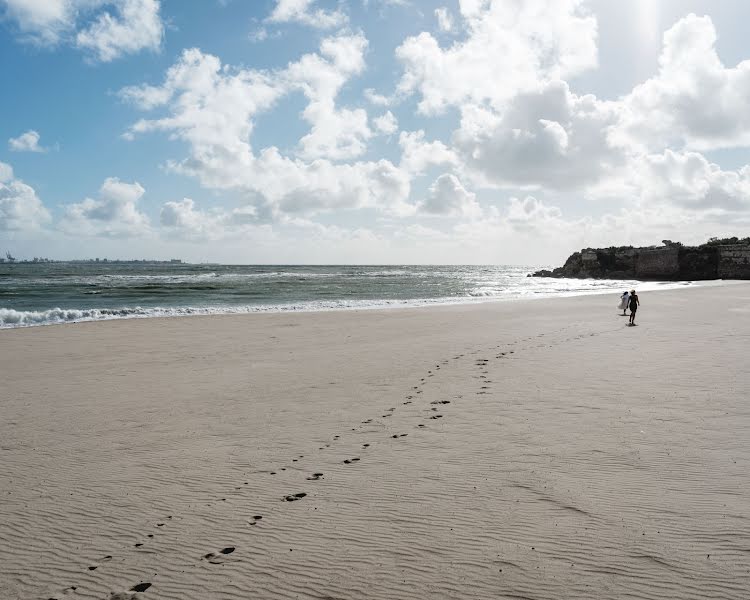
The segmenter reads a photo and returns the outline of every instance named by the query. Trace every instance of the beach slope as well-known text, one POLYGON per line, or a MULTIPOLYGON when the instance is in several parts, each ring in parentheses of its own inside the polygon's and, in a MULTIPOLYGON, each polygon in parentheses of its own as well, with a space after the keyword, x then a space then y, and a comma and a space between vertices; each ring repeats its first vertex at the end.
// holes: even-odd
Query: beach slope
POLYGON ((750 358, 750 284, 643 293, 635 328, 616 310, 617 295, 410 309, 116 321, 0 331, 0 458, 0 596, 4 599, 322 599, 525 598, 534 599, 705 598, 745 600, 750 597, 750 358))

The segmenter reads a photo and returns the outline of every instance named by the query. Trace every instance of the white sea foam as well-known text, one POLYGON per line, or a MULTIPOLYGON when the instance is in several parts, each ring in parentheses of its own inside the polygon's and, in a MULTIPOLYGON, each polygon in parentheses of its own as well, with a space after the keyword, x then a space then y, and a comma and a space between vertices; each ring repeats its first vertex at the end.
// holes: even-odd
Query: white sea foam
MULTIPOLYGON (((468 292, 466 296, 456 297, 401 299, 350 299, 271 304, 223 306, 144 307, 100 308, 54 308, 42 311, 21 311, 8 308, 0 308, 0 329, 93 321, 120 319, 232 314, 247 314, 269 312, 309 312, 320 311, 382 309, 476 303, 492 301, 618 293, 623 289, 633 287, 643 291, 676 288, 692 285, 684 282, 643 282, 604 280, 584 280, 532 279, 526 286, 513 288, 481 287, 468 292)), ((701 285, 721 284, 723 282, 701 282, 701 285)))

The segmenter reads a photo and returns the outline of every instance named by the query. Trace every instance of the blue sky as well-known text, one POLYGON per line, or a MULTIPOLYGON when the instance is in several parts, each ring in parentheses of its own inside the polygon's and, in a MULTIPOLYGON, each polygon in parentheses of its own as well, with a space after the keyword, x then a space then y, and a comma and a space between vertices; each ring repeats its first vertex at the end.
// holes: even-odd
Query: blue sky
POLYGON ((224 1, 131 0, 0 0, 0 49, 3 93, 0 97, 0 243, 21 257, 146 257, 228 262, 443 263, 556 263, 581 246, 658 243, 664 237, 697 243, 712 235, 746 235, 750 214, 750 65, 743 24, 750 21, 750 6, 746 2, 565 0, 355 1, 294 0, 224 1))

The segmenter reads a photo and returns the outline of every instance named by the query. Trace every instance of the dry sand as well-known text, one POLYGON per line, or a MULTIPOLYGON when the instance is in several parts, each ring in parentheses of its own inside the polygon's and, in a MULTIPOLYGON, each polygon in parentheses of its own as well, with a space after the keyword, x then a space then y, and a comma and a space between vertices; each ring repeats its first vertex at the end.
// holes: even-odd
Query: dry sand
POLYGON ((644 293, 636 327, 628 328, 616 309, 617 295, 405 310, 133 320, 2 331, 0 337, 2 380, 0 438, 0 593, 2 599, 337 599, 511 598, 520 599, 691 598, 750 599, 750 284, 644 293))

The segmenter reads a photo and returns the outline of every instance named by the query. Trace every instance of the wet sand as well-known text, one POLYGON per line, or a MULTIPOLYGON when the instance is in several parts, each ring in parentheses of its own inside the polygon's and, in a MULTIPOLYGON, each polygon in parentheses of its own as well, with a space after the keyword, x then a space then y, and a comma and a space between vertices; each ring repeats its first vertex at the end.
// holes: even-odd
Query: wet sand
POLYGON ((634 329, 616 311, 617 295, 399 310, 133 320, 0 331, 0 458, 0 597, 4 599, 344 599, 503 598, 548 599, 683 598, 750 599, 750 283, 644 293, 634 329))

